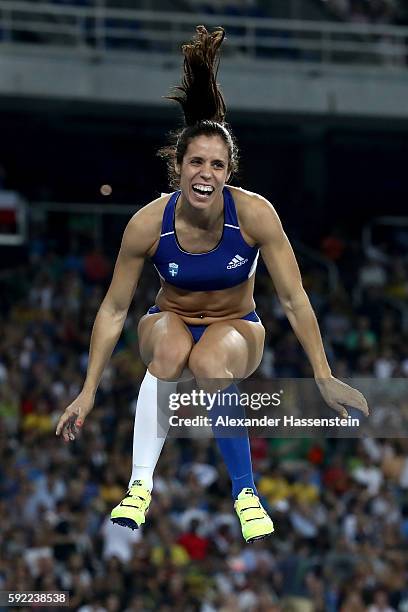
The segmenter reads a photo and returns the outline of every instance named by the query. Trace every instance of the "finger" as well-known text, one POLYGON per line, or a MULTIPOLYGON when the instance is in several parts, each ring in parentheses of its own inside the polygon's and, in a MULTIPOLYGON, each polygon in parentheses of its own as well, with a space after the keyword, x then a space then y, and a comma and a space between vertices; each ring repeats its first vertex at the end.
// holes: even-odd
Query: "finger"
POLYGON ((75 437, 71 430, 67 428, 63 430, 63 437, 66 442, 67 442, 71 441, 75 439, 75 437))
POLYGON ((339 403, 337 402, 333 402, 329 404, 331 405, 330 406, 341 415, 342 418, 346 418, 349 416, 347 411, 345 407, 339 403))
POLYGON ((65 422, 63 425, 62 429, 63 437, 66 442, 68 442, 71 440, 75 439, 73 429, 73 420, 75 419, 75 415, 70 414, 72 415, 67 415, 65 422))
POLYGON ((76 434, 78 434, 80 431, 82 427, 83 423, 83 418, 81 418, 81 416, 72 415, 72 417, 69 422, 69 429, 68 433, 69 433, 70 440, 75 440, 76 434))
POLYGON ((369 409, 367 401, 363 394, 360 393, 359 395, 361 404, 361 409, 367 417, 369 414, 369 409))
POLYGON ((69 414, 64 413, 60 418, 56 429, 56 435, 60 435, 66 423, 66 422, 69 418, 69 414))
POLYGON ((69 439, 71 440, 75 440, 75 435, 77 431, 75 424, 76 415, 72 415, 68 423, 68 431, 69 439))
POLYGON ((368 404, 367 403, 366 399, 362 394, 357 391, 354 395, 346 404, 361 411, 362 411, 365 416, 368 416, 369 412, 368 404))
POLYGON ((57 425, 56 430, 56 435, 60 435, 63 425, 64 422, 63 417, 60 417, 60 418, 57 425))
POLYGON ((73 429, 74 435, 79 433, 80 432, 83 425, 84 419, 84 417, 80 414, 78 414, 74 420, 73 423, 73 429))
POLYGON ((355 407, 361 411, 362 411, 365 416, 368 416, 369 414, 369 410, 367 402, 364 397, 358 403, 357 402, 355 407))
POLYGON ((66 429, 69 439, 72 439, 73 433, 73 418, 71 417, 67 423, 67 425, 66 429))

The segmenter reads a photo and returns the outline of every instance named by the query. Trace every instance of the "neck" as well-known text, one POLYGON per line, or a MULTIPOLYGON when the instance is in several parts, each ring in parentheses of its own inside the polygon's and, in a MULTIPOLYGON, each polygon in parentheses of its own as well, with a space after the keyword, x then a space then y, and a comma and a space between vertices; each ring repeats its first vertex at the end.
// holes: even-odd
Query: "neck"
POLYGON ((223 195, 215 200, 210 207, 203 209, 199 209, 191 205, 181 192, 176 208, 176 215, 187 221, 190 225, 202 228, 203 229, 208 229, 218 222, 219 218, 223 215, 223 208, 224 206, 223 195))

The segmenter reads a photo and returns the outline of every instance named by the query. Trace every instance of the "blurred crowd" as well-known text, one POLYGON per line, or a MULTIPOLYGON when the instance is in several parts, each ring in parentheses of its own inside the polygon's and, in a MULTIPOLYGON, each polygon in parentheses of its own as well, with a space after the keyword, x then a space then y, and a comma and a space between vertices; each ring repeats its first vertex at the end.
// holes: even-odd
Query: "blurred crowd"
POLYGON ((265 17, 268 15, 257 0, 188 0, 192 10, 213 15, 222 15, 234 17, 265 17))
MULTIPOLYGON (((110 523, 109 511, 124 496, 131 469, 133 422, 138 386, 145 372, 138 351, 136 331, 138 319, 154 301, 158 283, 147 265, 121 338, 102 380, 95 405, 78 439, 68 445, 55 436, 56 422, 66 406, 78 393, 84 380, 91 327, 112 272, 112 262, 98 248, 60 253, 48 240, 32 240, 26 263, 0 275, 1 304, 0 377, 0 590, 69 591, 71 608, 83 612, 195 611, 200 612, 408 612, 408 441, 404 439, 251 439, 257 486, 263 502, 274 519, 276 531, 272 538, 245 546, 233 508, 227 473, 212 440, 167 440, 156 474, 152 505, 144 528, 134 532, 110 523)), ((408 273, 405 261, 396 259, 391 263, 373 253, 365 260, 337 238, 329 235, 322 244, 323 251, 339 265, 343 286, 330 294, 323 274, 317 270, 304 270, 304 283, 319 319, 329 359, 337 376, 408 377, 407 338, 391 299, 408 296, 408 273)), ((310 376, 310 367, 275 298, 272 285, 261 265, 257 282, 257 309, 267 329, 266 355, 256 375, 264 378, 310 376)))
MULTIPOLYGON (((401 23, 404 19, 404 15, 406 11, 405 3, 401 0, 320 0, 335 17, 348 21, 358 23, 390 24, 401 23)), ((230 16, 251 17, 274 17, 274 7, 260 0, 183 0, 174 3, 173 10, 190 10, 201 13, 230 16)), ((158 0, 144 0, 143 9, 158 10, 169 10, 169 3, 158 0)), ((53 0, 54 3, 64 6, 72 5, 79 6, 93 6, 93 0, 53 0)), ((106 6, 114 8, 136 8, 131 0, 106 0, 106 6)), ((300 10, 303 17, 307 14, 307 5, 301 9, 292 3, 288 14, 296 16, 296 10, 300 10)), ((314 0, 309 0, 312 6, 314 0)))
MULTIPOLYGON (((198 12, 211 15, 219 15, 245 17, 274 17, 275 7, 261 0, 172 0, 143 0, 140 6, 136 7, 132 0, 104 0, 103 4, 108 8, 121 9, 131 9, 140 8, 144 10, 161 11, 173 10, 198 12)), ((343 20, 359 23, 368 23, 389 24, 405 22, 407 7, 403 0, 308 0, 312 10, 314 2, 322 2, 332 15, 343 20)), ((74 6, 79 7, 95 7, 95 0, 51 0, 54 4, 64 7, 74 6)), ((295 2, 288 0, 287 16, 296 17, 296 11, 304 18, 308 13, 307 1, 303 7, 296 6, 295 2)), ((277 9, 279 13, 283 10, 280 4, 277 9)), ((37 0, 29 0, 29 1, 37 4, 37 0)), ((312 11, 311 16, 316 14, 312 11)))
POLYGON ((404 3, 399 0, 322 0, 328 7, 332 11, 334 15, 344 20, 354 23, 391 24, 397 24, 405 21, 406 9, 404 3))

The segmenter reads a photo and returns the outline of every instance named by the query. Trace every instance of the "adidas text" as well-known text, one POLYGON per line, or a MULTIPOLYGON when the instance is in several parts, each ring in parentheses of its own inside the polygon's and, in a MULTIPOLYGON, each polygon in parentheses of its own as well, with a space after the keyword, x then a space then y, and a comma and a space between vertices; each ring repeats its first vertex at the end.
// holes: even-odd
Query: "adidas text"
POLYGON ((233 269, 241 266, 248 262, 248 258, 244 258, 237 254, 233 258, 228 264, 226 269, 233 269))

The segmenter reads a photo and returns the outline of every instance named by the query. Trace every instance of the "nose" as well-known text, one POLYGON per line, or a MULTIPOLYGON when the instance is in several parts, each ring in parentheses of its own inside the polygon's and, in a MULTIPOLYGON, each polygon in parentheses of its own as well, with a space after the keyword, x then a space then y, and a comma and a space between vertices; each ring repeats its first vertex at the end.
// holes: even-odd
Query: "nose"
POLYGON ((203 165, 201 169, 201 175, 204 180, 204 178, 209 179, 211 176, 211 166, 209 165, 203 165))

